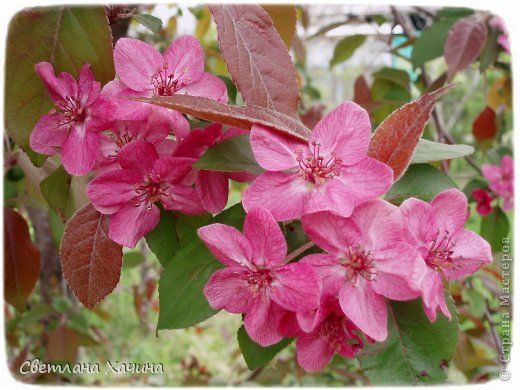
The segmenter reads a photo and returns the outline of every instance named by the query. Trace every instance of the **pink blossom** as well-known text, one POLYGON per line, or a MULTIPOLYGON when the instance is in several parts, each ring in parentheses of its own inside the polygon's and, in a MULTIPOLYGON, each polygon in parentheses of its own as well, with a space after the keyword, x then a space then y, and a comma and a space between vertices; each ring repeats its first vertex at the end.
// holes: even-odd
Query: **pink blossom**
POLYGON ((447 317, 452 318, 446 304, 443 285, 443 278, 449 281, 462 278, 474 273, 483 265, 492 261, 490 245, 477 234, 464 228, 464 224, 468 215, 467 199, 463 193, 456 189, 449 189, 439 193, 430 204, 415 198, 408 198, 400 207, 405 229, 405 236, 408 242, 417 247, 427 267, 427 272, 424 278, 422 289, 423 306, 430 321, 435 321, 437 308, 447 317))
POLYGON ((244 224, 243 234, 232 227, 217 223, 203 227, 198 230, 198 235, 218 260, 227 267, 217 271, 211 276, 204 289, 205 295, 210 305, 216 309, 223 309, 232 313, 245 313, 244 326, 250 337, 262 346, 267 346, 280 341, 282 337, 278 331, 277 324, 285 311, 308 311, 318 307, 321 287, 319 277, 310 265, 297 262, 288 264, 286 259, 287 249, 285 238, 275 220, 267 210, 260 208, 254 208, 247 214, 244 224))
POLYGON ((189 125, 187 121, 184 117, 180 116, 181 122, 176 125, 172 125, 171 118, 166 116, 159 112, 155 111, 145 120, 137 121, 115 120, 110 130, 101 135, 101 152, 96 167, 98 174, 120 168, 117 157, 120 149, 125 145, 137 139, 143 140, 153 144, 159 156, 171 156, 173 153, 177 144, 177 140, 170 137, 176 133, 179 128, 186 126, 186 136, 188 133, 189 125))
POLYGON ((286 312, 282 317, 279 324, 280 333, 285 337, 296 337, 297 362, 308 372, 315 372, 324 368, 336 353, 344 357, 353 358, 363 348, 364 342, 358 334, 359 330, 344 314, 336 297, 326 295, 322 299, 319 307, 311 319, 312 327, 307 330, 303 329, 294 312, 286 312))
POLYGON ((371 126, 367 112, 355 103, 349 102, 342 104, 319 121, 306 144, 259 125, 254 125, 251 131, 251 144, 256 159, 261 166, 268 171, 260 175, 244 193, 243 204, 246 210, 259 206, 267 208, 277 220, 288 220, 298 218, 305 214, 320 211, 328 211, 341 216, 348 217, 356 205, 368 199, 374 198, 386 192, 392 184, 393 172, 388 166, 366 155, 371 134, 371 126))
POLYGON ((52 65, 46 62, 42 62, 35 65, 35 70, 42 79, 49 95, 54 102, 55 108, 37 122, 30 137, 30 146, 34 151, 47 155, 60 153, 64 168, 70 174, 78 176, 84 175, 92 169, 99 151, 99 132, 109 128, 116 114, 117 106, 101 95, 101 84, 95 80, 89 64, 83 65, 80 71, 78 82, 68 73, 63 72, 56 78, 52 65))
POLYGON ((152 105, 125 99, 131 97, 171 96, 175 94, 186 94, 206 97, 225 103, 228 99, 226 85, 219 78, 204 71, 204 52, 196 37, 184 36, 173 41, 162 56, 153 46, 136 39, 128 38, 119 39, 114 49, 114 61, 117 73, 120 79, 112 81, 108 86, 111 96, 117 98, 119 108, 118 113, 118 119, 137 120, 145 119, 151 110, 158 110, 172 116, 181 115, 175 111, 152 105))
MULTIPOLYGON (((227 203, 229 191, 229 178, 239 182, 244 182, 253 180, 257 175, 246 172, 225 172, 219 171, 201 170, 193 168, 191 173, 184 179, 184 184, 190 185, 194 184, 198 194, 206 210, 211 213, 218 213, 223 210, 227 203)), ((180 142, 173 155, 180 157, 190 157, 198 160, 208 149, 221 142, 236 136, 248 133, 244 130, 236 128, 230 128, 224 132, 221 124, 214 124, 205 128, 193 129, 187 137, 180 142)))
POLYGON ((141 238, 153 229, 159 221, 160 209, 154 204, 159 201, 166 209, 179 211, 189 214, 196 214, 204 212, 199 200, 193 188, 179 184, 189 171, 194 160, 189 158, 169 157, 159 157, 154 147, 151 143, 141 140, 136 140, 122 147, 118 155, 118 160, 121 168, 99 175, 90 182, 87 189, 87 194, 96 209, 102 213, 110 215, 109 230, 109 237, 121 245, 133 248, 141 238))
POLYGON ((502 158, 500 166, 489 164, 484 164, 482 167, 482 172, 485 178, 488 180, 490 189, 505 201, 502 206, 504 211, 509 211, 513 209, 514 203, 514 163, 512 158, 505 154, 502 158))
POLYGON ((503 33, 498 36, 497 41, 507 53, 511 54, 510 46, 509 37, 507 29, 504 20, 500 17, 496 15, 489 22, 490 26, 495 28, 502 32, 503 33))
POLYGON ((479 214, 483 216, 490 214, 492 210, 491 202, 494 200, 491 193, 481 188, 477 188, 471 192, 472 197, 476 200, 477 204, 476 209, 479 214))
POLYGON ((312 265, 322 278, 324 292, 338 297, 343 312, 361 331, 377 341, 383 341, 387 336, 387 310, 385 298, 396 300, 408 300, 420 296, 421 281, 426 271, 425 265, 416 249, 402 241, 402 223, 398 208, 383 200, 375 199, 361 204, 355 209, 350 218, 345 218, 325 211, 302 216, 303 226, 308 236, 327 253, 309 255, 303 258, 300 262, 312 265))

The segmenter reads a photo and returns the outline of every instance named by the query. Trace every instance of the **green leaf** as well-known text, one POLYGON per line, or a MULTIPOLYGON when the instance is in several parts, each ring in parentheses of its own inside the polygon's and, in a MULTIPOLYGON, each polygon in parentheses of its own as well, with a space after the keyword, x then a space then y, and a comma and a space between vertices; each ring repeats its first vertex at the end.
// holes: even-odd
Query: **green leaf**
POLYGON ((223 76, 218 76, 226 85, 228 95, 230 104, 236 105, 237 92, 237 88, 233 82, 229 77, 223 76))
POLYGON ((293 339, 287 338, 283 339, 279 342, 269 347, 263 347, 251 340, 243 325, 238 331, 237 336, 238 342, 245 361, 249 369, 252 370, 265 365, 274 358, 277 354, 291 343, 293 339))
POLYGON ((7 41, 6 58, 5 96, 7 96, 5 107, 5 122, 8 133, 13 139, 29 156, 34 164, 41 166, 45 160, 45 156, 36 153, 29 147, 29 138, 33 128, 41 116, 47 114, 53 105, 41 80, 34 70, 34 65, 43 61, 50 62, 54 67, 55 73, 68 72, 76 78, 83 63, 90 63, 96 79, 104 84, 113 79, 115 75, 114 71, 111 33, 104 7, 100 6, 79 7, 75 6, 61 6, 26 9, 16 14, 10 22, 7 41))
POLYGON ((441 18, 459 18, 471 15, 475 13, 474 9, 469 8, 459 7, 445 7, 447 8, 443 8, 437 12, 437 16, 441 18))
MULTIPOLYGON (((223 266, 212 254, 195 233, 188 242, 181 248, 165 266, 159 281, 159 293, 160 309, 157 329, 179 329, 193 326, 218 312, 210 307, 203 293, 203 288, 211 275, 223 266)), ((216 216, 211 222, 223 223, 241 229, 245 215, 242 206, 238 204, 216 216)))
POLYGON ((126 269, 133 268, 141 264, 145 261, 145 256, 139 251, 131 251, 123 254, 123 269, 126 269))
POLYGON ((354 53, 356 49, 360 47, 366 40, 366 35, 353 35, 345 38, 339 41, 334 49, 334 53, 329 65, 332 67, 335 65, 345 61, 351 57, 354 53))
POLYGON ((154 33, 159 33, 162 28, 162 23, 161 19, 151 15, 147 14, 138 14, 134 16, 134 18, 137 22, 145 27, 154 33))
POLYGON ((406 302, 389 302, 388 307, 388 337, 383 343, 367 344, 363 350, 358 356, 358 361, 373 385, 411 385, 445 383, 447 376, 447 371, 444 367, 451 361, 457 340, 458 326, 458 320, 456 310, 451 297, 447 296, 447 301, 452 317, 451 321, 439 313, 435 323, 431 323, 425 315, 420 299, 406 302))
POLYGON ((503 245, 502 240, 508 237, 510 226, 509 220, 506 214, 498 206, 493 208, 492 212, 489 215, 482 217, 480 228, 480 235, 490 243, 493 252, 497 252, 501 251, 503 245))
POLYGON ((395 204, 400 204, 409 197, 414 197, 429 202, 439 193, 448 188, 457 188, 456 183, 448 176, 439 170, 427 164, 415 164, 410 166, 402 178, 397 181, 390 189, 387 193, 385 199, 395 204))
POLYGON ((451 28, 460 17, 461 16, 450 16, 450 17, 433 23, 429 28, 425 29, 419 37, 415 41, 411 56, 411 61, 414 68, 419 67, 427 62, 443 55, 444 51, 444 44, 451 28))
POLYGON ((412 158, 411 164, 424 163, 445 160, 449 160, 454 158, 458 158, 470 155, 474 152, 474 148, 471 146, 462 144, 450 145, 431 141, 424 139, 420 139, 412 158))
POLYGON ((145 237, 149 249, 154 253, 161 264, 164 267, 179 249, 179 245, 173 212, 165 210, 161 205, 160 207, 160 217, 159 224, 149 233, 145 237))
POLYGON ((500 52, 501 48, 497 40, 501 32, 496 29, 489 29, 488 27, 488 32, 485 46, 483 48, 479 58, 479 68, 482 73, 485 70, 496 61, 500 52))
POLYGON ((74 202, 71 190, 72 177, 68 174, 62 166, 57 169, 40 183, 40 189, 43 196, 51 208, 53 210, 65 221, 74 214, 75 208, 74 202))
POLYGON ((245 171, 255 173, 265 172, 256 161, 252 151, 249 139, 249 135, 242 135, 233 137, 219 143, 207 150, 193 166, 198 169, 229 172, 236 172, 245 171))
POLYGON ((410 78, 408 72, 399 69, 389 68, 383 68, 373 74, 374 79, 379 79, 386 80, 394 84, 401 86, 405 90, 409 91, 410 87, 410 78))

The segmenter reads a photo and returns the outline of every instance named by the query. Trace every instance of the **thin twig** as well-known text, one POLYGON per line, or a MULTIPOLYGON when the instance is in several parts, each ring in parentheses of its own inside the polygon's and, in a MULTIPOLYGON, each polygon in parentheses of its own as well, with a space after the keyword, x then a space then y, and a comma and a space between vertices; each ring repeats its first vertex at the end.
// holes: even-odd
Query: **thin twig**
POLYGON ((315 243, 311 241, 310 241, 298 248, 292 252, 286 257, 285 262, 287 263, 293 260, 300 255, 315 245, 315 243))

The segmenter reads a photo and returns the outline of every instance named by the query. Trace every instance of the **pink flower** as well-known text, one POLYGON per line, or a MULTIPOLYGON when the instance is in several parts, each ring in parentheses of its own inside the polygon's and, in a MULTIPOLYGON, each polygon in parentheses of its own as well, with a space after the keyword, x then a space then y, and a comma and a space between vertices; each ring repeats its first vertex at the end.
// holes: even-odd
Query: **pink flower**
POLYGON ((471 192, 472 197, 477 201, 476 209, 479 214, 483 216, 487 215, 491 213, 492 209, 491 203, 493 199, 492 194, 484 189, 478 188, 471 192))
POLYGON ((284 337, 296 337, 297 360, 300 366, 309 372, 315 372, 320 370, 325 367, 332 358, 335 353, 337 353, 344 357, 353 358, 363 347, 364 343, 360 336, 356 334, 359 330, 343 313, 338 301, 334 296, 324 296, 318 309, 311 320, 312 327, 306 330, 302 327, 297 319, 297 314, 293 312, 286 312, 282 317, 279 324, 280 332, 284 337))
POLYGON ((497 39, 497 41, 507 53, 511 53, 508 33, 504 20, 500 17, 496 15, 489 22, 490 26, 495 28, 502 32, 504 34, 499 35, 497 39))
POLYGON ((139 120, 145 119, 151 110, 163 111, 170 115, 181 115, 175 111, 152 105, 125 99, 131 97, 171 96, 175 94, 186 94, 207 97, 225 103, 228 99, 226 85, 219 78, 204 71, 204 52, 196 37, 184 36, 177 39, 168 47, 163 56, 152 46, 137 39, 125 38, 119 39, 114 50, 114 62, 119 79, 108 84, 109 91, 118 101, 118 119, 139 120))
POLYGON ((312 265, 322 278, 324 292, 338 297, 343 312, 359 329, 375 340, 382 341, 387 337, 387 310, 385 298, 396 300, 408 300, 420 296, 421 281, 426 268, 418 252, 412 246, 402 242, 402 224, 398 208, 383 200, 375 199, 362 204, 355 209, 350 218, 341 217, 328 212, 315 213, 302 216, 302 222, 307 235, 320 247, 325 250, 326 254, 315 254, 304 257, 300 262, 312 265))
POLYGON ((288 220, 298 218, 305 214, 320 211, 330 211, 341 216, 348 217, 356 205, 368 199, 374 198, 386 192, 392 184, 393 172, 388 166, 366 155, 371 134, 371 126, 367 112, 355 103, 346 102, 320 120, 314 129, 307 144, 285 136, 259 125, 254 125, 251 131, 251 144, 255 157, 260 165, 269 172, 260 175, 246 191, 243 198, 243 205, 246 210, 259 206, 267 208, 277 220, 288 220))
POLYGON ((82 65, 78 82, 68 73, 63 72, 56 78, 52 65, 46 62, 42 62, 35 65, 35 70, 42 79, 48 92, 56 107, 41 118, 34 127, 30 139, 31 148, 36 152, 48 155, 60 153, 64 168, 70 174, 78 176, 84 175, 92 169, 99 151, 99 132, 109 128, 115 116, 117 106, 101 95, 101 84, 95 80, 89 64, 82 65))
POLYGON ((483 265, 492 261, 490 245, 476 233, 463 228, 468 215, 467 208, 467 200, 463 193, 456 189, 449 189, 442 192, 434 198, 430 204, 418 199, 412 198, 407 199, 400 207, 405 229, 406 240, 417 247, 427 267, 427 272, 423 281, 422 292, 423 304, 426 314, 431 322, 435 321, 437 308, 447 317, 452 318, 446 304, 443 285, 443 278, 449 281, 459 279, 474 273, 483 265))
MULTIPOLYGON (((229 178, 239 182, 244 182, 253 180, 257 175, 246 172, 225 172, 219 171, 201 170, 193 168, 191 173, 184 179, 184 184, 190 185, 194 184, 198 195, 207 211, 211 213, 218 213, 223 210, 227 203, 229 191, 229 178)), ((193 129, 187 137, 180 142, 173 155, 180 157, 190 157, 198 160, 209 148, 221 142, 236 136, 248 133, 244 130, 236 128, 230 128, 224 132, 221 124, 214 124, 205 128, 193 129)))
POLYGON ((141 238, 153 229, 159 221, 160 209, 154 204, 159 201, 166 209, 179 211, 189 214, 195 214, 204 212, 199 200, 193 188, 179 184, 189 171, 194 160, 189 158, 167 157, 159 157, 153 145, 143 140, 136 140, 122 147, 118 155, 118 159, 121 169, 110 171, 94 178, 88 185, 87 194, 96 209, 102 213, 111 215, 109 225, 109 237, 121 245, 133 248, 141 238))
POLYGON ((198 230, 198 235, 220 262, 227 266, 212 275, 203 290, 210 305, 216 309, 223 309, 232 313, 245 313, 244 326, 250 337, 262 346, 267 346, 280 341, 282 337, 278 331, 277 324, 285 311, 308 311, 318 307, 321 287, 319 277, 310 265, 297 262, 286 264, 287 245, 284 237, 276 221, 266 209, 255 208, 247 214, 244 224, 243 235, 235 228, 217 223, 203 227, 198 230))
POLYGON ((507 155, 503 155, 501 162, 501 166, 498 166, 490 164, 484 164, 482 167, 483 176, 488 180, 490 189, 496 193, 500 197, 504 199, 502 207, 504 211, 509 211, 513 209, 514 203, 514 163, 512 158, 507 155))
POLYGON ((186 126, 186 135, 188 134, 189 124, 185 118, 180 115, 181 122, 176 126, 171 123, 171 117, 168 117, 159 112, 155 111, 145 120, 141 121, 132 121, 118 120, 114 121, 111 130, 101 135, 101 152, 96 167, 98 174, 120 168, 117 157, 120 149, 125 145, 137 139, 143 140, 153 144, 159 156, 172 156, 178 141, 168 137, 173 133, 177 133, 177 129, 186 126))

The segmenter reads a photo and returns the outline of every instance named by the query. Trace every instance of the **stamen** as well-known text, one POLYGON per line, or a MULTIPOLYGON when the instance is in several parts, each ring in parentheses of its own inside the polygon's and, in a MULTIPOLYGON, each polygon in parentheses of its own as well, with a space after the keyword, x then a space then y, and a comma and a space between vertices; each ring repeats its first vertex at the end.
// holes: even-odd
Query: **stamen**
MULTIPOLYGON (((179 78, 185 73, 186 73, 188 69, 184 69, 184 72, 180 74, 176 78, 174 73, 168 73, 168 63, 164 61, 162 67, 158 68, 152 77, 151 77, 150 81, 153 86, 153 92, 154 96, 172 96, 176 92, 188 84, 185 82, 179 82, 179 78)), ((192 79, 185 78, 189 83, 192 79)))
POLYGON ((321 146, 320 141, 311 141, 312 149, 310 154, 304 157, 304 151, 301 149, 295 151, 297 163, 300 169, 298 173, 302 177, 318 186, 323 184, 327 181, 339 175, 339 166, 343 162, 332 153, 326 161, 320 150, 321 146))
POLYGON ((160 175, 155 175, 149 174, 145 179, 143 183, 139 183, 135 185, 135 191, 137 195, 133 198, 134 206, 139 207, 144 203, 148 212, 152 209, 152 204, 156 202, 164 195, 168 195, 168 191, 171 186, 166 183, 161 182, 161 178, 160 175))
POLYGON ((356 286, 358 277, 359 275, 368 281, 376 280, 377 272, 373 264, 374 260, 373 252, 369 250, 364 249, 359 245, 354 248, 350 246, 348 247, 346 256, 340 260, 340 264, 346 268, 346 278, 351 282, 353 286, 356 286))
POLYGON ((439 241, 440 230, 438 231, 433 239, 432 239, 428 253, 425 260, 429 267, 440 270, 445 269, 457 269, 460 265, 455 264, 453 258, 454 250, 456 243, 452 241, 449 230, 445 230, 444 234, 439 241))

